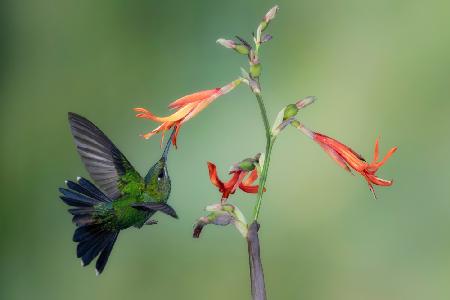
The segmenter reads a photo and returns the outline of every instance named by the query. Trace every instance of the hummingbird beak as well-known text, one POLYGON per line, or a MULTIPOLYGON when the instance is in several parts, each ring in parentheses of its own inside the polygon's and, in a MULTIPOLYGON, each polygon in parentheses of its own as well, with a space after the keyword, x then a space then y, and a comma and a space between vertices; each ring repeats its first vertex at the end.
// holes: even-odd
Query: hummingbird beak
POLYGON ((167 161, 167 159, 171 144, 172 144, 172 139, 174 134, 176 130, 175 127, 172 131, 170 136, 167 142, 162 155, 161 159, 165 161, 167 161))

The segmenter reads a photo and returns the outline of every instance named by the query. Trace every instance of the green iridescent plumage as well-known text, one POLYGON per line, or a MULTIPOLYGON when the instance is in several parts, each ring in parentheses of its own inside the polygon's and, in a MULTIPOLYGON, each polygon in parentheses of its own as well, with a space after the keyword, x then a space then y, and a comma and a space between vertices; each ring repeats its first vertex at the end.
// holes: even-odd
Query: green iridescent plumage
POLYGON ((83 178, 79 178, 77 183, 70 181, 66 182, 68 189, 61 188, 61 199, 72 208, 68 211, 74 216, 73 221, 78 227, 74 234, 74 241, 79 243, 77 247, 77 256, 81 258, 83 265, 88 265, 94 258, 98 256, 96 267, 98 274, 103 271, 110 253, 120 231, 133 226, 139 228, 146 224, 156 224, 151 218, 158 210, 177 219, 175 211, 166 203, 170 195, 171 183, 167 168, 167 157, 170 146, 170 138, 161 158, 152 166, 144 178, 136 171, 127 159, 107 137, 104 133, 88 120, 74 113, 69 113, 69 122, 78 152, 87 170, 98 187, 83 178))

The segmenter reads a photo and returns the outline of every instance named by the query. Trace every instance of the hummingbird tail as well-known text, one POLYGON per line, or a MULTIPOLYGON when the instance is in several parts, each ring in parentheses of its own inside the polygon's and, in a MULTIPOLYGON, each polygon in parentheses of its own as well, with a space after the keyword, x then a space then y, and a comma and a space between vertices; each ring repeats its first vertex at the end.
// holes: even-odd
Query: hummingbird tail
POLYGON ((87 266, 98 256, 96 263, 96 267, 97 275, 101 273, 105 267, 119 232, 118 230, 111 230, 100 216, 99 207, 101 203, 105 204, 112 201, 101 191, 97 187, 87 180, 83 178, 78 178, 78 183, 70 181, 65 181, 68 189, 64 188, 59 189, 62 195, 59 197, 68 205, 72 207, 68 210, 73 216, 72 220, 77 226, 73 236, 73 241, 78 243, 77 248, 77 257, 81 258, 83 266, 87 266))
POLYGON ((103 224, 94 224, 92 225, 85 225, 77 228, 74 233, 73 240, 78 243, 77 248, 77 257, 81 258, 82 265, 86 266, 90 264, 94 258, 98 257, 96 264, 96 271, 97 275, 101 274, 105 267, 114 245, 117 239, 119 232, 118 230, 110 231, 112 230, 107 230, 103 224))

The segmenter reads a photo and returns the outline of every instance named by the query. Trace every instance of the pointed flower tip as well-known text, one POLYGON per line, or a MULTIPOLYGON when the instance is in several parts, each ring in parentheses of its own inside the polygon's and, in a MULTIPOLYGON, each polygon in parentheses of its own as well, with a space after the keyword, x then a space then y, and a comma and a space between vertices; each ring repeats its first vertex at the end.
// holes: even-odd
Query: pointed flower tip
POLYGON ((301 109, 313 103, 317 100, 317 97, 313 96, 308 96, 308 97, 301 99, 296 102, 296 105, 298 109, 301 109))
POLYGON ((223 46, 224 47, 231 49, 235 49, 236 48, 236 44, 233 40, 229 40, 221 38, 220 38, 215 42, 223 46))
POLYGON ((150 137, 151 137, 155 134, 151 133, 147 133, 149 134, 140 134, 139 136, 142 138, 146 140, 150 139, 150 137))
POLYGON ((263 19, 264 22, 268 23, 275 18, 277 11, 278 13, 279 7, 280 6, 276 5, 270 9, 266 14, 263 19))

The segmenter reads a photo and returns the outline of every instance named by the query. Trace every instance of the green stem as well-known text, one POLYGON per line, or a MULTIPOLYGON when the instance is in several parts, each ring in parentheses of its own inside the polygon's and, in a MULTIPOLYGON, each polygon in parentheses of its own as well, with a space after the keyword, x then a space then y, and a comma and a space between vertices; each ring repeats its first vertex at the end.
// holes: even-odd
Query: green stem
POLYGON ((265 129, 266 137, 266 151, 267 149, 268 144, 269 145, 271 138, 271 132, 270 125, 268 119, 266 110, 263 99, 260 93, 255 93, 260 109, 265 129))
POLYGON ((259 183, 259 187, 257 197, 257 202, 254 209, 254 214, 253 218, 256 222, 259 216, 259 215, 262 202, 262 198, 265 185, 267 179, 268 171, 270 163, 271 153, 275 141, 275 137, 272 136, 267 114, 264 103, 262 97, 260 93, 255 93, 260 109, 265 129, 266 136, 266 140, 265 155, 264 164, 260 176, 259 183))

